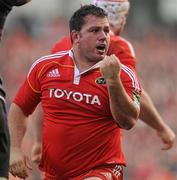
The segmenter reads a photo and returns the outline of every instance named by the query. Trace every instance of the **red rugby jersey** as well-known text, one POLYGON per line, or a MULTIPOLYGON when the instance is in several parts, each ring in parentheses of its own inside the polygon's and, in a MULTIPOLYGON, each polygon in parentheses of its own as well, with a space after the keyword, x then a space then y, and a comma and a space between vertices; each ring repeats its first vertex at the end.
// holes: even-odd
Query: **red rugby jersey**
MULTIPOLYGON (((114 54, 119 58, 121 63, 125 65, 134 69, 135 69, 136 60, 135 55, 134 49, 133 48, 130 42, 119 36, 115 35, 111 35, 110 38, 110 44, 109 49, 107 55, 111 55, 114 54)), ((67 36, 57 42, 52 50, 52 53, 55 53, 59 51, 65 51, 71 49, 72 46, 71 41, 69 36, 67 36)))
MULTIPOLYGON (((20 106, 24 113, 27 115, 31 114, 36 106, 41 100, 44 113, 43 136, 43 141, 42 160, 40 164, 41 171, 44 171, 57 179, 67 179, 74 176, 79 175, 97 166, 116 163, 125 165, 125 159, 121 147, 121 142, 120 129, 114 120, 111 114, 107 89, 106 85, 100 79, 101 75, 99 69, 99 63, 79 74, 78 70, 74 63, 72 51, 65 52, 58 52, 58 53, 43 57, 34 62, 29 72, 26 80, 18 92, 14 100, 17 105, 20 106)), ((139 85, 136 77, 131 69, 123 65, 121 72, 121 80, 127 92, 132 99, 135 100, 134 92, 139 92, 139 85)))

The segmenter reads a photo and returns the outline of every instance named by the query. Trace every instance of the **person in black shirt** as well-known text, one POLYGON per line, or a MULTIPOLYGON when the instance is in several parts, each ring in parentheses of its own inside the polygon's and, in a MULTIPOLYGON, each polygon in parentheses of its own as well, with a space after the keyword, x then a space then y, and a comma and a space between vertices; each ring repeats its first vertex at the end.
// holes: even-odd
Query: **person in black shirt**
MULTIPOLYGON (((0 76, 0 180, 6 180, 8 177, 9 165, 10 147, 9 131, 8 129, 7 122, 6 109, 5 92, 2 87, 2 80, 0 76)), ((13 6, 20 6, 25 4, 29 2, 31 0, 0 0, 0 40, 1 40, 3 29, 6 19, 11 10, 12 10, 13 6)))
POLYGON ((2 81, 0 77, 0 180, 2 180, 8 177, 9 160, 10 148, 9 132, 7 124, 6 108, 5 93, 2 87, 2 81))

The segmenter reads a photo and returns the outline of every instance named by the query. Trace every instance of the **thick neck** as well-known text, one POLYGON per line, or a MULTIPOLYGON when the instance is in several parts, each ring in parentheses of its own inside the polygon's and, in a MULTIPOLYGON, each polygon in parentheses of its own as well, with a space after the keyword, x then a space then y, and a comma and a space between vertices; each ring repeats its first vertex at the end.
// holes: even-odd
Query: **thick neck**
POLYGON ((77 51, 76 48, 73 47, 73 55, 74 61, 80 73, 90 68, 94 65, 95 65, 95 62, 89 61, 86 57, 82 56, 82 52, 81 54, 80 52, 77 48, 77 51))

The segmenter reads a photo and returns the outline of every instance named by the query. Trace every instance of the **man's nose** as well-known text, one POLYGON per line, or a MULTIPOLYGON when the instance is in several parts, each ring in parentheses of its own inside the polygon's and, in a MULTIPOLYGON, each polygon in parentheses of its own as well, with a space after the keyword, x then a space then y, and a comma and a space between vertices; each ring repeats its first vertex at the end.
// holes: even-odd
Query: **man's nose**
POLYGON ((105 40, 107 37, 107 32, 106 34, 103 30, 102 32, 101 30, 99 38, 102 40, 105 40))

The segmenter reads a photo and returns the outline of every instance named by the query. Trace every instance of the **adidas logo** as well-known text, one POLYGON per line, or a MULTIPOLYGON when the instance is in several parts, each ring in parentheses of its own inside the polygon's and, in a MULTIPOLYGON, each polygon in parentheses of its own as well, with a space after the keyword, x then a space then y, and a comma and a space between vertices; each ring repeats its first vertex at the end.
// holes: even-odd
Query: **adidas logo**
POLYGON ((60 75, 59 70, 57 69, 53 69, 55 70, 51 70, 47 75, 47 77, 59 77, 60 75))

